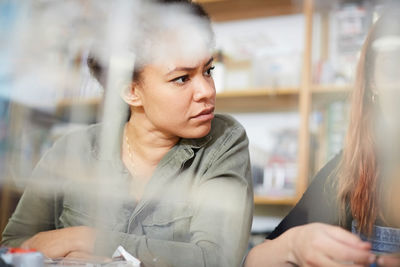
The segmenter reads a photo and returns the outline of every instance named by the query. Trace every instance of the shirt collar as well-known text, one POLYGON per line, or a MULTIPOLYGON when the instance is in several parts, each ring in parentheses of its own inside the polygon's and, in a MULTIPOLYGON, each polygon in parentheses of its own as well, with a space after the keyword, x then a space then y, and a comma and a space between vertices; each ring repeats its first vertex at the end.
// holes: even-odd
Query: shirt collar
POLYGON ((180 142, 181 145, 189 147, 193 149, 199 149, 203 147, 209 142, 212 140, 212 136, 209 134, 204 137, 196 139, 181 139, 180 142))

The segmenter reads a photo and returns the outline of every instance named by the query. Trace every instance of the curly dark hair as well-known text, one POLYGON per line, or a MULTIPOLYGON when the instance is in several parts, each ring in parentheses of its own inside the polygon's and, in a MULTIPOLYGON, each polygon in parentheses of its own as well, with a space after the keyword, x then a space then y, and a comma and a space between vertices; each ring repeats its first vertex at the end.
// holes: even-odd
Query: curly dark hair
MULTIPOLYGON (((188 9, 193 16, 203 19, 211 24, 211 21, 209 16, 202 6, 189 0, 153 0, 152 2, 156 4, 169 5, 178 4, 188 9)), ((104 88, 106 81, 106 68, 98 59, 94 53, 90 53, 87 59, 87 64, 91 73, 104 88)), ((132 75, 133 82, 139 78, 141 71, 141 67, 135 69, 132 75)))

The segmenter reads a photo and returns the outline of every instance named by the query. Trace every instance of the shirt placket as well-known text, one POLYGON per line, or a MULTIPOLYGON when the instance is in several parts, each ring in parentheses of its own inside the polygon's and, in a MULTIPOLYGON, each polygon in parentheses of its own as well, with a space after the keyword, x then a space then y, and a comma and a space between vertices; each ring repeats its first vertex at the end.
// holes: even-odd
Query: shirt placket
POLYGON ((138 203, 136 207, 130 217, 127 229, 127 233, 132 233, 137 231, 136 229, 140 224, 141 219, 146 216, 146 210, 149 210, 149 214, 151 211, 151 203, 162 201, 162 196, 161 192, 165 189, 168 184, 174 177, 178 177, 179 172, 185 163, 187 161, 194 156, 194 152, 190 147, 186 145, 182 147, 177 147, 175 151, 169 151, 172 153, 168 153, 165 158, 157 167, 145 190, 143 197, 138 203))

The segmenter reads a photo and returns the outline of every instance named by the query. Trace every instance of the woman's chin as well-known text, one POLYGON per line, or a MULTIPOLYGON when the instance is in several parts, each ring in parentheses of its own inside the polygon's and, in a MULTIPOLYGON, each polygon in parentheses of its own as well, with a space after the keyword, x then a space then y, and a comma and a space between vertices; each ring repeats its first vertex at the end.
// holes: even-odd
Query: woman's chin
POLYGON ((184 131, 186 132, 182 135, 180 136, 183 138, 192 139, 196 139, 204 137, 210 132, 211 128, 211 122, 205 124, 195 127, 194 127, 188 131, 184 131))

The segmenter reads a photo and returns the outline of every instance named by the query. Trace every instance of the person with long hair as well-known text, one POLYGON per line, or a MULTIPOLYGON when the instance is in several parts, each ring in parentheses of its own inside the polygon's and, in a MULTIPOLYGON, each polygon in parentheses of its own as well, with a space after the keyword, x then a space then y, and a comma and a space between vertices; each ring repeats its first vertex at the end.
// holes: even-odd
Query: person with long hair
MULTIPOLYGON (((129 116, 120 123, 116 118, 71 133, 58 139, 37 165, 26 189, 2 236, 2 245, 38 250, 50 258, 68 257, 76 258, 111 257, 120 245, 147 266, 239 266, 247 249, 252 216, 253 199, 247 136, 243 127, 231 116, 214 114, 216 93, 212 76, 213 64, 213 34, 209 17, 202 7, 188 0, 140 1, 140 10, 129 10, 129 15, 137 15, 137 25, 126 25, 135 38, 128 50, 133 53, 132 57, 120 57, 113 61, 120 68, 127 62, 135 67, 129 72, 130 82, 120 88, 122 110, 129 111, 129 116), (110 132, 117 133, 115 140, 107 137, 110 132), (105 139, 110 146, 102 145, 105 139)), ((107 58, 92 53, 88 63, 93 73, 101 83, 106 84, 112 79, 107 76, 107 58)))
POLYGON ((376 263, 380 266, 400 266, 400 260, 396 255, 400 250, 400 217, 398 209, 400 186, 400 138, 400 121, 398 117, 400 110, 400 3, 396 1, 386 7, 368 35, 361 53, 352 99, 349 126, 343 151, 328 163, 317 175, 299 202, 270 235, 264 243, 252 249, 247 257, 246 267, 263 266, 363 266, 376 263))

